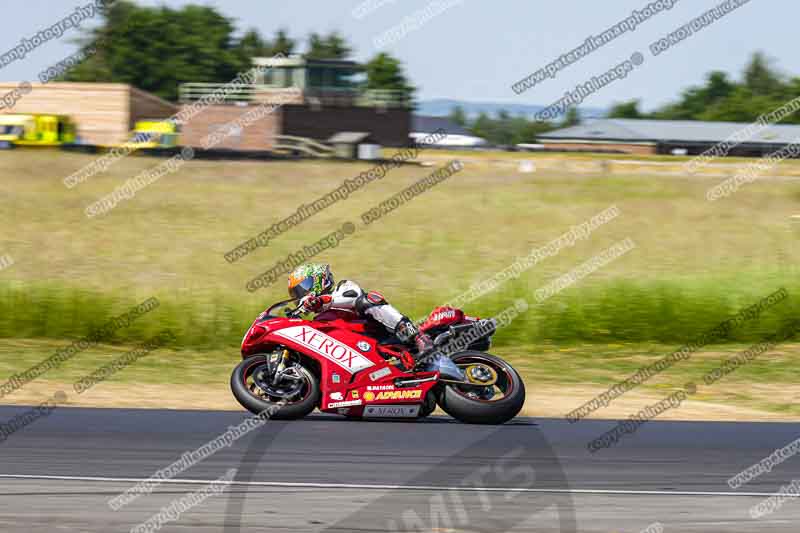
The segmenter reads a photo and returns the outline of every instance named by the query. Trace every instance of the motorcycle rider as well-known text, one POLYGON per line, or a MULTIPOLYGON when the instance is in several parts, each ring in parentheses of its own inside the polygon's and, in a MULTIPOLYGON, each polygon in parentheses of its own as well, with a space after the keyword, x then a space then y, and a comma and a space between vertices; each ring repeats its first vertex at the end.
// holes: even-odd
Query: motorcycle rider
POLYGON ((413 322, 388 303, 380 293, 373 291, 366 292, 353 281, 343 280, 336 284, 328 264, 310 264, 299 265, 290 275, 288 281, 288 289, 290 296, 300 301, 301 308, 308 312, 320 313, 329 310, 350 312, 360 317, 367 317, 381 324, 388 332, 393 334, 405 344, 417 347, 414 357, 415 365, 420 363, 433 349, 432 339, 426 333, 421 333, 413 322))

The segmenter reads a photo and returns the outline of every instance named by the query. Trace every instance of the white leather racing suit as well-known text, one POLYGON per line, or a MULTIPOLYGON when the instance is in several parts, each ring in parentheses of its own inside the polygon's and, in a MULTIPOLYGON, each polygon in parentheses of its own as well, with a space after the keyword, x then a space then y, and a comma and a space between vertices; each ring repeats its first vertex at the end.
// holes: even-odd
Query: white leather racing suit
POLYGON ((382 325, 391 333, 395 335, 403 342, 411 342, 420 333, 413 322, 388 303, 380 293, 373 291, 366 292, 355 282, 347 280, 341 280, 327 299, 324 297, 322 311, 341 311, 352 312, 359 316, 368 316, 382 325))

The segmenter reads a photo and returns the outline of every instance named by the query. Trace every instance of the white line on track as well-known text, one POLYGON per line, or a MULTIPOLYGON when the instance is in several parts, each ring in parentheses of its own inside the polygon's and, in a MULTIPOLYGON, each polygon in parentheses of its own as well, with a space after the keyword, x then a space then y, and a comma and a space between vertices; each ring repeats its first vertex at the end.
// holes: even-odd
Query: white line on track
MULTIPOLYGON (((776 492, 724 492, 702 491, 669 491, 606 489, 550 489, 546 488, 492 487, 436 486, 360 484, 279 482, 200 480, 201 479, 167 479, 156 481, 160 484, 197 484, 207 485, 212 483, 236 486, 324 489, 394 490, 419 491, 495 492, 546 493, 613 495, 695 496, 747 497, 792 496, 776 492)), ((96 482, 116 482, 135 483, 152 481, 146 478, 72 476, 42 475, 0 474, 0 479, 50 480, 96 482)))

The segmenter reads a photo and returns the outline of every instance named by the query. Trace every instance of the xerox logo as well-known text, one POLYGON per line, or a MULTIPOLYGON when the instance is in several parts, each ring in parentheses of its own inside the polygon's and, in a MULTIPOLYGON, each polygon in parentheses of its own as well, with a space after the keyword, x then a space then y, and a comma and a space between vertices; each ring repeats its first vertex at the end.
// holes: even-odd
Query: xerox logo
POLYGON ((354 373, 373 366, 372 362, 360 354, 339 341, 312 328, 305 326, 297 326, 283 329, 274 333, 277 335, 303 346, 333 362, 349 372, 354 373))
POLYGON ((420 409, 420 405, 410 406, 404 406, 374 405, 366 407, 363 414, 364 418, 412 418, 418 416, 420 409))

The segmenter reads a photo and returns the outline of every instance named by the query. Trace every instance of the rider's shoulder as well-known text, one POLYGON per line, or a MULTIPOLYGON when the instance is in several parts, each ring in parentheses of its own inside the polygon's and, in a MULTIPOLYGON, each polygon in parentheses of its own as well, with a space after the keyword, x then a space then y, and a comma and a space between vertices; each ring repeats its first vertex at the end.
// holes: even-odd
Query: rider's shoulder
POLYGON ((340 280, 336 287, 335 291, 340 293, 345 292, 349 290, 355 290, 360 296, 364 292, 362 288, 355 282, 351 280, 345 280, 340 280))

